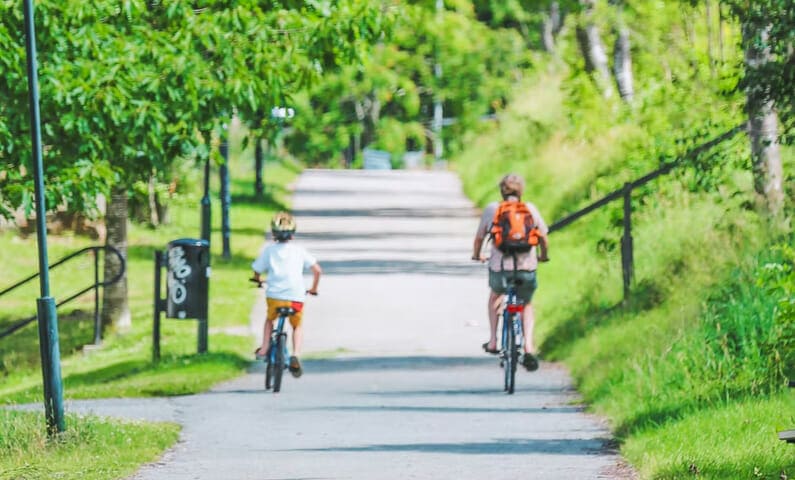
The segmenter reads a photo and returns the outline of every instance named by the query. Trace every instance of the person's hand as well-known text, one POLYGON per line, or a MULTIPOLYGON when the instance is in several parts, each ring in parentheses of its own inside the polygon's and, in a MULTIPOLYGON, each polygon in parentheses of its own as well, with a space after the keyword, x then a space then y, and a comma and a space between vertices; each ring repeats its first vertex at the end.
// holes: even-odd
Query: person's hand
POLYGON ((257 287, 260 288, 262 287, 264 282, 263 281, 259 276, 256 276, 249 278, 249 281, 257 284, 257 287))
POLYGON ((318 295, 318 291, 315 289, 310 289, 305 292, 313 296, 317 296, 318 295))
POLYGON ((545 253, 544 254, 540 254, 538 257, 538 261, 541 262, 545 263, 550 261, 550 260, 549 256, 545 253))
POLYGON ((471 259, 478 262, 484 263, 488 260, 487 259, 486 257, 482 255, 478 255, 478 256, 473 255, 471 259))

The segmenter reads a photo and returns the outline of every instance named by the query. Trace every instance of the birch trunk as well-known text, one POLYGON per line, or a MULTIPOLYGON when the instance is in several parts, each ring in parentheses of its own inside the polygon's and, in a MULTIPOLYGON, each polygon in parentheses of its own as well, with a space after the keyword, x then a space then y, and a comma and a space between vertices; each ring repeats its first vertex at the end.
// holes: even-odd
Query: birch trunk
POLYGON ((622 99, 628 103, 632 103, 634 96, 634 87, 631 56, 631 52, 630 33, 628 28, 624 27, 620 27, 616 33, 616 41, 614 51, 614 72, 619 93, 622 99))
POLYGON ((593 18, 594 12, 594 0, 580 0, 584 7, 580 24, 577 28, 577 37, 585 62, 586 70, 593 75, 594 79, 604 98, 610 98, 613 94, 612 82, 608 64, 608 57, 597 26, 593 18))
MULTIPOLYGON (((114 187, 111 193, 106 214, 106 226, 107 232, 106 245, 114 247, 120 251, 125 260, 127 259, 127 238, 128 204, 127 192, 125 188, 114 187)), ((110 327, 117 330, 129 328, 131 324, 131 317, 128 302, 127 273, 115 284, 103 288, 102 323, 105 328, 110 327)), ((109 279, 116 275, 121 267, 115 255, 109 253, 105 256, 104 269, 104 278, 109 279)))
POLYGON ((748 121, 748 132, 750 139, 754 187, 761 205, 773 217, 781 212, 784 200, 783 183, 783 173, 778 133, 778 117, 773 101, 768 98, 763 88, 753 82, 753 76, 763 69, 771 59, 771 53, 767 43, 770 25, 761 26, 750 23, 745 23, 742 30, 745 55, 746 76, 750 79, 746 88, 748 121))

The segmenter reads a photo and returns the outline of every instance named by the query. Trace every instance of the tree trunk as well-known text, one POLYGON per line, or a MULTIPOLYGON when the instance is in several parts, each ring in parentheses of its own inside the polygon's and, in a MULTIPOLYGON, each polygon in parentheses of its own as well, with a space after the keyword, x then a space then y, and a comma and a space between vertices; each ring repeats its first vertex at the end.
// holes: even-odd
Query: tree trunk
MULTIPOLYGON (((106 244, 119 250, 126 262, 127 256, 127 233, 128 211, 128 200, 126 188, 121 187, 113 187, 106 213, 106 227, 107 231, 106 244)), ((118 330, 129 328, 131 324, 131 316, 128 303, 127 272, 117 283, 108 286, 103 289, 102 323, 105 328, 110 327, 118 330)), ((121 267, 116 256, 108 253, 105 257, 104 268, 104 278, 109 279, 115 276, 121 267)))
POLYGON ((585 61, 586 71, 592 74, 598 87, 604 98, 609 98, 613 96, 613 91, 606 50, 600 36, 599 30, 593 18, 594 12, 594 0, 580 0, 584 7, 580 24, 577 28, 577 37, 579 45, 585 61))
POLYGON ((542 40, 545 51, 551 54, 555 53, 554 25, 551 17, 545 15, 542 24, 542 40))
POLYGON ((549 19, 551 23, 553 37, 555 37, 561 32, 563 25, 563 17, 560 9, 559 2, 553 1, 550 6, 549 19))
POLYGON ((634 94, 633 77, 630 44, 630 36, 629 29, 624 26, 617 29, 616 36, 616 41, 614 49, 614 72, 618 89, 621 97, 625 102, 629 103, 633 102, 634 94))
POLYGON ((743 26, 743 41, 745 53, 747 109, 749 119, 748 132, 751 142, 751 150, 754 187, 762 207, 773 216, 781 212, 784 200, 783 183, 783 173, 778 135, 778 118, 773 101, 768 98, 763 88, 754 82, 754 76, 772 60, 770 50, 767 44, 770 27, 769 25, 760 26, 747 22, 743 26))
POLYGON ((149 176, 148 189, 148 196, 149 218, 149 222, 152 227, 157 227, 160 223, 159 219, 157 203, 156 180, 155 175, 153 174, 149 176))

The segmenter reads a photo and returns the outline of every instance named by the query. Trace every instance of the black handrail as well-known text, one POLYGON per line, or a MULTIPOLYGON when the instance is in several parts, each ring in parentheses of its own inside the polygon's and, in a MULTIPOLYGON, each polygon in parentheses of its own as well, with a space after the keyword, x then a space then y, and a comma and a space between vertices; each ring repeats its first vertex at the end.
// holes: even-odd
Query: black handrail
POLYGON ((612 201, 624 197, 624 218, 623 225, 624 231, 621 244, 624 297, 625 302, 629 296, 630 287, 634 273, 634 264, 633 241, 631 233, 631 194, 633 189, 641 186, 665 174, 669 173, 675 168, 683 165, 697 156, 730 139, 746 129, 746 124, 737 126, 710 140, 692 149, 679 158, 663 165, 657 169, 630 182, 625 183, 621 188, 610 193, 600 199, 577 211, 568 215, 552 224, 549 228, 550 233, 560 230, 582 217, 612 201))
MULTIPOLYGON (((87 287, 57 303, 56 307, 59 307, 75 299, 91 290, 95 290, 94 333, 94 344, 100 343, 101 328, 99 320, 99 308, 98 304, 99 298, 99 287, 106 287, 119 281, 123 276, 126 269, 126 262, 123 256, 119 250, 111 246, 94 246, 81 249, 66 256, 51 264, 48 269, 52 270, 66 262, 89 251, 93 251, 94 255, 94 282, 91 286, 87 287), (99 281, 99 251, 101 250, 112 253, 118 257, 120 267, 118 273, 109 280, 99 281)), ((14 324, 0 332, 0 339, 10 335, 36 320, 37 315, 33 315, 14 324)), ((40 273, 36 273, 0 291, 0 297, 27 283, 37 278, 40 273)))

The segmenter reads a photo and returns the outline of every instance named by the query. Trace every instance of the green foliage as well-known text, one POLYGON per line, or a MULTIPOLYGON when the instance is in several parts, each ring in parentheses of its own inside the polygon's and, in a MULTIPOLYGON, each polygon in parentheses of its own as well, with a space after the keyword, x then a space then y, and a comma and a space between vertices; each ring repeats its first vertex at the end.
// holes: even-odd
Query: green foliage
POLYGON ((179 426, 162 423, 125 422, 90 416, 67 415, 68 431, 53 440, 46 437, 41 413, 0 410, 0 480, 43 480, 52 478, 82 480, 112 480, 130 475, 142 464, 153 461, 166 449, 173 445, 178 439, 179 426))
POLYGON ((428 150, 432 134, 430 130, 434 103, 437 99, 443 102, 445 117, 455 117, 455 123, 442 129, 446 148, 452 151, 459 149, 465 134, 479 128, 481 115, 502 110, 510 96, 514 84, 528 65, 530 58, 520 35, 510 29, 492 29, 476 19, 470 1, 448 2, 445 10, 437 15, 433 2, 404 3, 396 7, 395 20, 388 37, 370 48, 363 64, 343 69, 337 74, 328 77, 306 93, 296 98, 298 114, 292 122, 293 132, 287 140, 291 152, 312 164, 334 164, 343 150, 356 143, 361 148, 368 146, 387 148, 395 155, 407 150, 428 150), (435 77, 434 63, 441 62, 442 78, 435 77))
POLYGON ((737 0, 721 0, 740 21, 746 31, 742 41, 744 49, 754 48, 763 51, 768 50, 770 57, 769 61, 758 67, 749 66, 745 70, 743 79, 739 87, 752 92, 760 101, 769 100, 773 101, 782 119, 782 139, 787 143, 795 142, 795 53, 792 48, 795 37, 795 4, 789 0, 759 0, 750 2, 737 0))
MULTIPOLYGON (((236 114, 251 126, 256 137, 264 126, 262 112, 282 103, 284 97, 312 84, 325 72, 357 59, 365 43, 378 37, 385 27, 379 4, 359 0, 331 1, 277 5, 250 0, 241 2, 206 2, 202 6, 188 1, 154 3, 138 0, 121 3, 116 2, 38 1, 36 11, 40 65, 41 105, 48 191, 48 209, 64 203, 72 210, 83 210, 112 183, 127 187, 139 180, 146 180, 153 170, 168 177, 172 164, 181 157, 206 159, 212 131, 236 114)), ((0 95, 5 99, 0 108, 0 164, 7 173, 0 178, 0 204, 5 215, 19 206, 30 209, 32 182, 30 168, 24 167, 29 146, 26 76, 22 39, 22 8, 17 0, 0 1, 0 95)))

